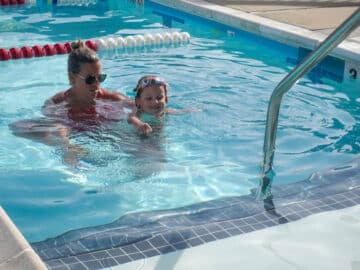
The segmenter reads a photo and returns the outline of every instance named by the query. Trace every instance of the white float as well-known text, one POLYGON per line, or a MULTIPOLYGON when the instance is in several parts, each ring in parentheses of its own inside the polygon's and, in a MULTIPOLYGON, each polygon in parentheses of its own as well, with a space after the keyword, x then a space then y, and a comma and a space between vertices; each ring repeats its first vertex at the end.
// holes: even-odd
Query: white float
POLYGON ((120 49, 127 48, 139 48, 148 46, 164 46, 184 44, 188 43, 190 41, 190 37, 189 33, 185 32, 165 32, 163 33, 158 33, 139 35, 111 38, 113 37, 101 38, 95 40, 98 50, 120 49))

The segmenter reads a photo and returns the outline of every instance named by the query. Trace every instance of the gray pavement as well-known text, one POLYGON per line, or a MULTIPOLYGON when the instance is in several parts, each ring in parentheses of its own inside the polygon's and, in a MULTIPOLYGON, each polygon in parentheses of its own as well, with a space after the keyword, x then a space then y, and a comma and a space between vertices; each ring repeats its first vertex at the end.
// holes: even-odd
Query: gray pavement
MULTIPOLYGON (((328 35, 357 9, 360 7, 360 0, 204 0, 207 2, 230 8, 273 20, 284 23, 307 29, 308 30, 321 33, 328 35)), ((346 39, 360 44, 360 26, 346 39)))

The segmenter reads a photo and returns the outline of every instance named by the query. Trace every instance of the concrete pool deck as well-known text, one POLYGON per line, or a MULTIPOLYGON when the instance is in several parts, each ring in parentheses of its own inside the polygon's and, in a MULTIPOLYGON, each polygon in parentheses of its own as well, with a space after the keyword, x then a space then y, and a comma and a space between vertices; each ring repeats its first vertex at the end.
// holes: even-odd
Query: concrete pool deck
POLYGON ((47 269, 46 267, 14 224, 2 208, 0 206, 0 270, 19 270, 23 269, 32 270, 43 270, 47 269))
MULTIPOLYGON (((327 1, 321 0, 298 0, 294 1, 288 0, 204 0, 207 2, 247 13, 269 19, 279 22, 303 28, 313 32, 325 35, 329 34, 352 14, 356 9, 360 7, 360 0, 349 0, 345 1, 337 0, 331 0, 327 1)), ((351 33, 347 40, 360 44, 360 26, 356 30, 351 33)))
MULTIPOLYGON (((316 0, 312 1, 300 0, 279 0, 277 1, 269 0, 180 0, 176 1, 170 0, 151 0, 154 2, 167 6, 235 28, 240 29, 283 43, 299 48, 302 47, 309 49, 314 49, 338 26, 360 7, 360 0, 355 0, 344 1, 336 0, 316 0)), ((347 64, 345 71, 355 68, 356 70, 360 70, 360 29, 358 26, 349 37, 332 50, 330 54, 344 60, 347 64)))
MULTIPOLYGON (((239 21, 231 15, 238 15, 257 24, 255 29, 253 24, 243 23, 244 29, 248 30, 252 29, 254 33, 261 32, 267 36, 276 38, 283 34, 284 29, 293 33, 298 38, 292 39, 292 42, 296 41, 300 45, 305 44, 315 46, 318 41, 323 39, 360 6, 360 0, 349 0, 345 1, 335 0, 297 0, 293 1, 287 0, 209 0, 205 1, 199 0, 185 1, 162 0, 157 2, 173 7, 175 6, 181 9, 182 3, 186 3, 210 10, 221 11, 224 16, 228 16, 227 21, 230 25, 237 25, 239 21)), ((0 206, 0 269, 8 270, 15 269, 47 269, 0 206)), ((360 29, 359 27, 346 39, 345 52, 342 48, 338 49, 339 53, 349 60, 355 60, 360 62, 360 29)), ((175 269, 172 265, 164 264, 161 270, 166 269, 175 269)), ((212 13, 209 18, 217 20, 219 15, 212 13)), ((119 269, 132 269, 129 264, 127 268, 119 265, 119 269)), ((356 267, 352 269, 360 269, 358 261, 355 261, 356 267)), ((198 10, 194 9, 195 14, 201 15, 198 10)), ((359 207, 355 208, 358 217, 359 207)), ((328 234, 330 235, 323 238, 329 238, 333 234, 328 234)), ((159 265, 153 268, 160 269, 159 265)), ((187 269, 200 269, 195 267, 187 269)), ((178 256, 174 254, 170 256, 178 256)))

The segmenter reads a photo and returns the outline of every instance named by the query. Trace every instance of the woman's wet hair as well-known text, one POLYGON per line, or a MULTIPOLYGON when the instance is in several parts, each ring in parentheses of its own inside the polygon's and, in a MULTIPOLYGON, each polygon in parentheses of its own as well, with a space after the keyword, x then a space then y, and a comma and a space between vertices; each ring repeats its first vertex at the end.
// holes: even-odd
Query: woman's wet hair
POLYGON ((88 47, 83 41, 79 40, 71 43, 71 51, 68 58, 68 72, 71 72, 77 74, 81 71, 81 64, 90 63, 88 64, 94 63, 100 61, 100 60, 96 52, 88 47))

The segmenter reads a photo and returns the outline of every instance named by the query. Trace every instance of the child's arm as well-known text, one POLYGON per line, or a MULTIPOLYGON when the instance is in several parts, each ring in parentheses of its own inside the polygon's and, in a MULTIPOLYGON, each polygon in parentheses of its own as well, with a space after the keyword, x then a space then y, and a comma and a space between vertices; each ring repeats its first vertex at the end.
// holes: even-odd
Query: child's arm
POLYGON ((147 123, 144 122, 140 120, 137 113, 130 113, 128 117, 128 123, 129 123, 135 126, 137 130, 145 134, 148 134, 152 132, 152 130, 151 126, 147 123))

